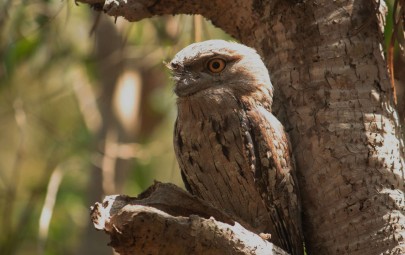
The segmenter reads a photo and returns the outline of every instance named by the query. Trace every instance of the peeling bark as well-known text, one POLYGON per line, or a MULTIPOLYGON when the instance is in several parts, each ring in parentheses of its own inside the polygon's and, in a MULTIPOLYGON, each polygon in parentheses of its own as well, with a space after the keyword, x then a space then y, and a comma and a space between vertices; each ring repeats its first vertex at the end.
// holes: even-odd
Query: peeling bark
POLYGON ((111 239, 110 245, 121 255, 140 254, 175 254, 180 255, 187 254, 238 254, 285 255, 288 254, 261 237, 251 232, 232 220, 227 215, 171 184, 157 183, 137 198, 122 196, 107 196, 102 203, 96 203, 92 209, 91 217, 96 228, 109 234, 111 239))
MULTIPOLYGON (((153 2, 144 0, 106 1, 104 8, 109 15, 122 16, 132 21, 164 14, 202 14, 219 27, 247 45, 254 47, 261 53, 270 72, 275 88, 275 102, 282 118, 290 133, 299 173, 299 181, 302 198, 305 242, 309 254, 405 254, 405 226, 404 163, 402 134, 393 100, 382 48, 381 17, 375 2, 367 0, 335 1, 322 0, 316 1, 228 1, 194 1, 162 0, 153 2)), ((104 4, 97 0, 82 0, 88 2, 104 4)))

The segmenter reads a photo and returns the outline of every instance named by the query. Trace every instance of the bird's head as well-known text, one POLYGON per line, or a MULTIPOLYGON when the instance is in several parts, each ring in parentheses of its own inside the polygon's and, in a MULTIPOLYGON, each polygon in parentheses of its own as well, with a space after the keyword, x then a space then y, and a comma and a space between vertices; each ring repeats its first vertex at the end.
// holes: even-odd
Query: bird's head
POLYGON ((272 87, 269 76, 268 71, 260 57, 255 50, 244 45, 233 42, 229 42, 221 40, 210 40, 202 42, 191 44, 176 54, 172 61, 166 65, 172 72, 175 83, 174 92, 180 97, 187 97, 209 89, 214 89, 221 88, 231 90, 238 95, 246 95, 255 92, 262 91, 271 97, 272 93, 272 87))

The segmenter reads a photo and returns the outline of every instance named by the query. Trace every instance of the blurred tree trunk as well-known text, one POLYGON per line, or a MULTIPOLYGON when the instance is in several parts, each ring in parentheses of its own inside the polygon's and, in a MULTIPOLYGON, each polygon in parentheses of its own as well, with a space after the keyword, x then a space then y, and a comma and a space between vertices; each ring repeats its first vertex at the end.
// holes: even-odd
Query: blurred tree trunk
MULTIPOLYGON (((147 99, 142 100, 150 97, 154 89, 164 84, 165 74, 152 67, 150 62, 144 68, 126 56, 128 51, 123 32, 118 30, 112 19, 102 15, 95 28, 95 46, 94 56, 96 63, 97 85, 97 104, 101 121, 97 127, 89 128, 95 135, 93 152, 101 157, 95 157, 96 164, 92 165, 88 190, 89 204, 99 201, 103 196, 122 192, 123 187, 133 166, 134 150, 134 143, 138 142, 137 136, 148 137, 157 125, 161 122, 162 118, 152 111, 147 99), (142 116, 140 112, 147 113, 142 116)), ((80 254, 112 254, 111 248, 101 245, 106 243, 105 234, 97 233, 89 221, 80 249, 80 254)))
MULTIPOLYGON (((404 176, 403 140, 396 110, 394 106, 384 57, 381 26, 383 14, 375 1, 364 0, 334 1, 323 0, 315 1, 240 0, 234 1, 193 1, 163 0, 159 1, 129 0, 125 1, 108 1, 103 9, 111 16, 123 16, 132 22, 157 15, 185 13, 190 14, 201 14, 211 20, 214 24, 244 43, 257 49, 264 59, 276 89, 275 99, 280 116, 290 133, 299 173, 299 183, 303 201, 303 217, 306 247, 309 254, 405 254, 404 176)), ((92 4, 105 2, 101 0, 81 0, 92 4)))
MULTIPOLYGON (((121 47, 119 40, 119 36, 114 25, 110 23, 107 19, 101 17, 100 22, 95 30, 95 34, 97 46, 94 53, 95 57, 99 62, 96 70, 99 74, 99 81, 101 93, 101 97, 98 106, 102 120, 99 126, 93 131, 97 132, 93 150, 93 154, 101 150, 100 146, 100 142, 106 140, 106 135, 110 120, 112 123, 112 118, 110 109, 112 96, 117 79, 122 70, 122 67, 118 65, 110 66, 107 78, 103 69, 108 69, 106 68, 103 60, 115 51, 121 47)), ((110 247, 101 245, 98 244, 107 242, 107 240, 103 234, 94 230, 89 221, 89 223, 83 235, 80 247, 78 254, 98 254, 105 255, 113 253, 110 247)), ((91 167, 87 194, 89 202, 92 203, 98 200, 105 195, 103 188, 103 174, 101 166, 93 164, 91 167)))
POLYGON ((395 78, 395 84, 397 91, 398 103, 397 107, 401 124, 404 125, 405 121, 405 56, 398 56, 394 64, 395 68, 394 70, 395 74, 394 76, 395 78))
MULTIPOLYGON (((95 72, 97 73, 98 93, 97 103, 101 118, 100 126, 94 131, 96 132, 93 150, 94 155, 98 154, 102 156, 96 158, 96 164, 92 164, 87 194, 90 204, 100 200, 103 196, 119 192, 118 188, 122 186, 123 178, 130 169, 131 165, 130 161, 125 159, 121 159, 108 154, 113 154, 110 148, 119 143, 134 143, 135 130, 131 133, 126 132, 118 120, 113 108, 113 98, 119 83, 119 78, 126 69, 120 54, 124 44, 120 34, 115 25, 110 18, 101 16, 100 20, 95 29, 95 46, 94 57, 97 64, 95 72), (122 178, 115 178, 120 175, 122 178)), ((113 254, 112 249, 104 245, 100 245, 108 242, 104 234, 100 232, 95 231, 90 221, 82 238, 81 246, 79 250, 79 254, 113 254)))

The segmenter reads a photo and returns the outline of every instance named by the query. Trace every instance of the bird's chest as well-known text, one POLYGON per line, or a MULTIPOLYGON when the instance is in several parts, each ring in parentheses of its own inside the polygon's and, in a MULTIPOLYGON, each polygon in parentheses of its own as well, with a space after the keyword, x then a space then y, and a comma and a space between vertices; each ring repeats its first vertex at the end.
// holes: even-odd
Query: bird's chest
POLYGON ((192 171, 202 174, 225 172, 227 179, 240 177, 245 178, 249 160, 246 154, 243 133, 248 130, 243 120, 246 116, 245 112, 238 105, 234 100, 227 102, 194 102, 183 107, 179 106, 179 114, 176 125, 177 138, 183 146, 179 148, 183 157, 187 156, 188 159, 187 164, 193 170, 196 166, 200 171, 192 171))
POLYGON ((262 221, 266 211, 259 193, 255 187, 254 174, 251 167, 251 153, 247 147, 245 133, 249 131, 247 126, 246 113, 237 100, 217 103, 195 102, 191 104, 179 105, 179 114, 176 125, 175 134, 175 149, 180 166, 191 189, 194 194, 235 215, 247 221, 252 225, 256 225, 257 221, 262 221))

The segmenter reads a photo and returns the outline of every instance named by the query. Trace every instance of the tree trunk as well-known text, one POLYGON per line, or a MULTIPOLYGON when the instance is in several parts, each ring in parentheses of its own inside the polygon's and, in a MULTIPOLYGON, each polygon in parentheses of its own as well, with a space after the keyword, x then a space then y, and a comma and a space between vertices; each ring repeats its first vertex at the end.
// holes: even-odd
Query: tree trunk
MULTIPOLYGON (((257 49, 267 65, 276 91, 275 98, 281 118, 289 129, 299 173, 299 183, 302 196, 304 232, 308 254, 405 254, 403 141, 397 115, 393 102, 383 50, 381 25, 384 14, 379 13, 380 7, 373 1, 360 0, 356 1, 330 1, 326 0, 310 1, 245 0, 203 1, 162 0, 153 2, 144 0, 120 0, 105 2, 104 9, 111 16, 123 16, 131 22, 156 15, 185 13, 190 14, 201 14, 243 43, 257 49)), ((103 0, 82 0, 92 4, 103 4, 103 0)))

